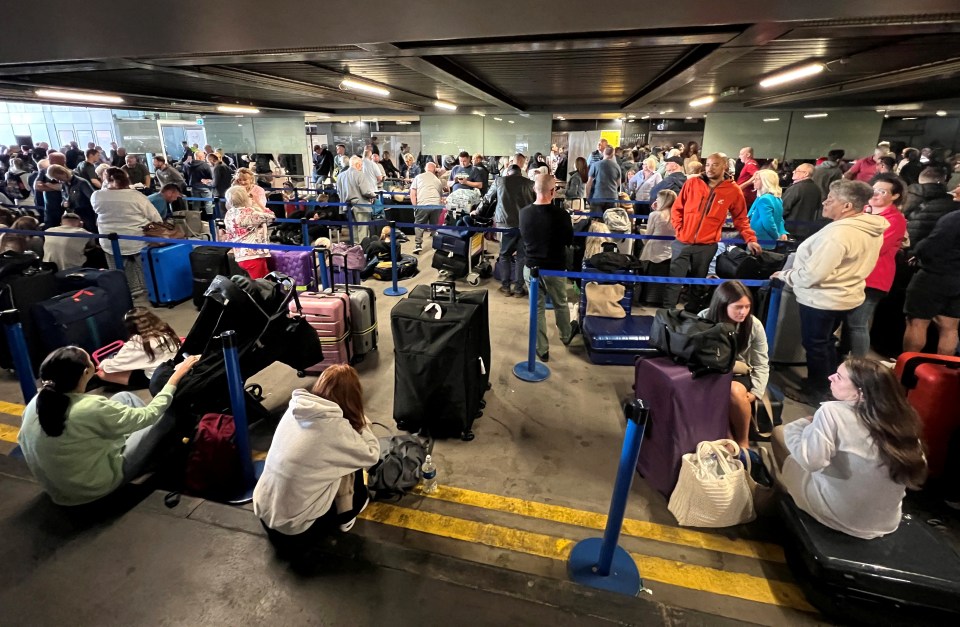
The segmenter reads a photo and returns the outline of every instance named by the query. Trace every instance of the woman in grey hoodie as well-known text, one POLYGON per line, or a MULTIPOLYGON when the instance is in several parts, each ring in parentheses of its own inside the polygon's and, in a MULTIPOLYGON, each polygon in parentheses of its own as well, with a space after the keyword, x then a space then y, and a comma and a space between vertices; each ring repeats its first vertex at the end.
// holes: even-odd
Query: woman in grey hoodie
POLYGON ((380 452, 378 440, 363 412, 362 389, 355 369, 347 365, 334 365, 326 369, 309 392, 303 389, 295 390, 288 407, 279 423, 253 496, 254 513, 259 517, 278 553, 296 555, 313 542, 337 529, 348 531, 369 501, 362 470, 378 463, 380 452))

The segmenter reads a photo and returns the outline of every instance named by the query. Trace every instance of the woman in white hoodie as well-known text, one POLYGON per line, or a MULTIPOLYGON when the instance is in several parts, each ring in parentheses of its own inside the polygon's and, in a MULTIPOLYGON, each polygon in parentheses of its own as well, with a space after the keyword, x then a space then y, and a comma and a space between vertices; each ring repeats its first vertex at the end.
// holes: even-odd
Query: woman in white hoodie
POLYGON ((278 553, 294 556, 322 537, 338 529, 347 532, 370 500, 361 471, 379 462, 379 442, 363 412, 362 390, 356 370, 349 365, 333 365, 325 370, 310 391, 295 389, 288 407, 279 423, 253 496, 254 513, 259 517, 278 553))

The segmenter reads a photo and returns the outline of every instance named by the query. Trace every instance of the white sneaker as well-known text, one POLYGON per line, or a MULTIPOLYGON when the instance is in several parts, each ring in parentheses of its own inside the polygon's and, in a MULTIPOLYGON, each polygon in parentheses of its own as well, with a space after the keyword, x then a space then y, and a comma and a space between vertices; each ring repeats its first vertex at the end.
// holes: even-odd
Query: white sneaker
MULTIPOLYGON (((349 521, 345 523, 340 525, 339 527, 342 532, 349 532, 355 524, 357 519, 355 517, 349 521)), ((370 503, 370 499, 368 495, 364 504, 358 514, 363 512, 370 503)))

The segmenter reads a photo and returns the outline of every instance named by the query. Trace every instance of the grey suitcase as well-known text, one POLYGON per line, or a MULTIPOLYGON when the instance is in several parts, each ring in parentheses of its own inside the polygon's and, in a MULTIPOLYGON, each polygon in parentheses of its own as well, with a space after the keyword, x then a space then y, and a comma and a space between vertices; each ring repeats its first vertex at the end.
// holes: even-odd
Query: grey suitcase
POLYGON ((334 286, 334 291, 343 290, 349 295, 351 308, 351 335, 354 349, 352 363, 357 363, 363 360, 367 354, 377 349, 378 339, 378 330, 376 314, 376 299, 374 289, 358 285, 346 285, 338 284, 334 286))

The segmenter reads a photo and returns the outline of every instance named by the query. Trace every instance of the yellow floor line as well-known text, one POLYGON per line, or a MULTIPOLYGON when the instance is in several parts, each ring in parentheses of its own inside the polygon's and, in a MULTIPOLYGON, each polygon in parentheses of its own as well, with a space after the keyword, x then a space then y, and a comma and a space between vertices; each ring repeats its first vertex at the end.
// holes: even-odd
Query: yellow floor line
MULTIPOLYGON (((447 486, 439 486, 436 493, 427 496, 431 498, 529 517, 598 530, 605 529, 607 515, 570 508, 447 486)), ((755 541, 730 539, 714 534, 690 530, 638 520, 625 519, 621 533, 628 536, 770 561, 784 563, 785 559, 782 548, 774 544, 755 541)))
MULTIPOLYGON (((438 536, 561 561, 566 561, 574 544, 573 540, 524 531, 380 503, 372 503, 360 517, 366 520, 438 536)), ((636 553, 631 553, 644 579, 693 590, 805 611, 815 611, 806 601, 800 588, 792 583, 770 580, 758 576, 724 571, 636 553)))
POLYGON ((0 401, 0 413, 6 414, 14 416, 21 416, 25 407, 24 405, 0 401))
POLYGON ((0 441, 2 441, 16 444, 19 431, 18 427, 0 423, 0 441))

